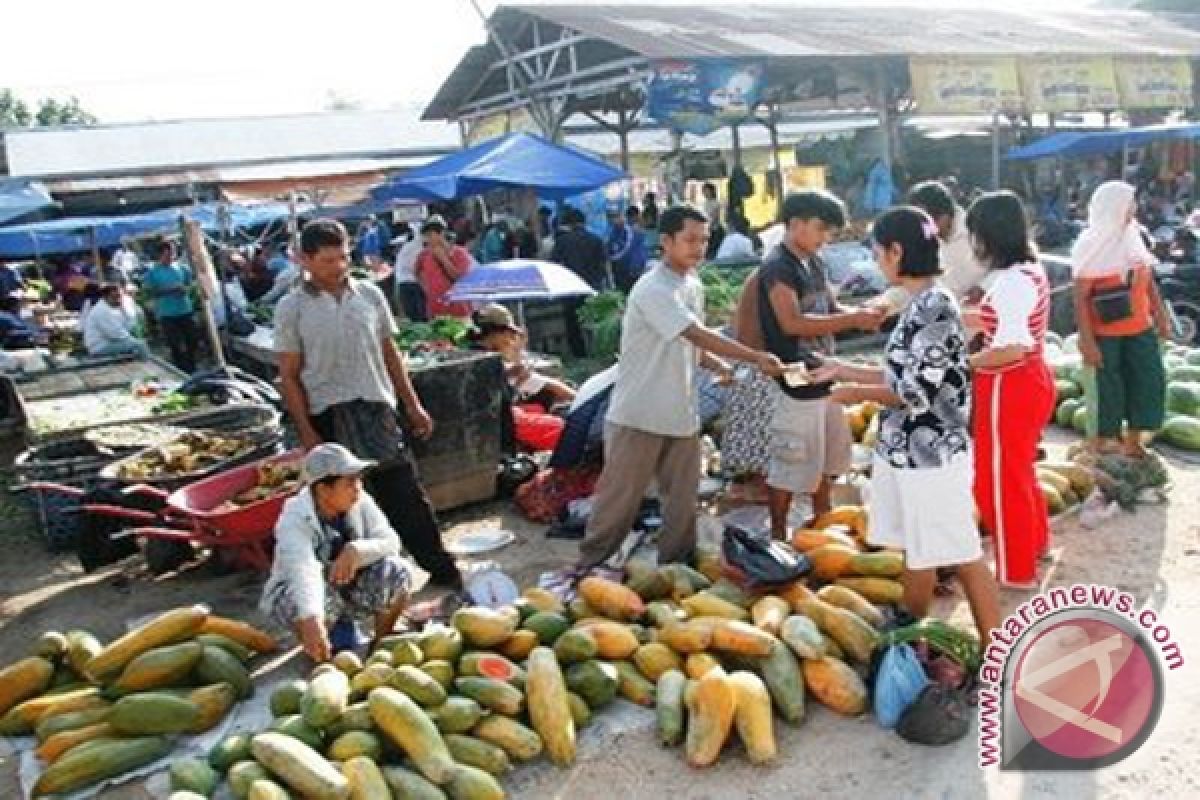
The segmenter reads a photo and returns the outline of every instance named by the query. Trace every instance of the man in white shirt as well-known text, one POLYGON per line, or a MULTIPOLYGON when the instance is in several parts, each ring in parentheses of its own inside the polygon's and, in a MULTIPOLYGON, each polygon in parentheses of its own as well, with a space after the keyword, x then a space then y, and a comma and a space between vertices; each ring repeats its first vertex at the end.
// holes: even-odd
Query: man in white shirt
POLYGON ((722 241, 715 259, 719 261, 727 260, 752 261, 757 259, 758 255, 755 250, 753 239, 749 235, 749 223, 742 215, 735 215, 731 221, 732 228, 722 241))
POLYGON ((941 245, 939 258, 942 274, 939 283, 953 293, 961 303, 971 291, 979 287, 988 272, 975 255, 966 226, 966 212, 956 204, 949 190, 941 182, 927 181, 912 187, 907 198, 909 203, 927 212, 937 225, 941 245))
POLYGON ((688 206, 667 209, 660 220, 663 261, 644 274, 630 292, 623 321, 618 375, 606 419, 605 464, 597 488, 585 538, 581 543, 580 569, 588 569, 603 563, 615 553, 630 531, 645 492, 653 479, 657 479, 664 522, 658 544, 659 563, 684 562, 692 555, 695 545, 696 501, 701 455, 695 386, 697 365, 728 376, 732 370, 717 355, 752 363, 768 375, 780 375, 784 367, 775 356, 745 346, 705 326, 703 288, 695 271, 706 255, 709 222, 702 212, 688 206))
POLYGON ((84 344, 89 355, 98 356, 106 356, 132 354, 143 356, 148 354, 148 349, 145 343, 132 335, 134 320, 123 308, 121 288, 116 285, 109 284, 102 288, 102 299, 88 313, 84 326, 84 344))

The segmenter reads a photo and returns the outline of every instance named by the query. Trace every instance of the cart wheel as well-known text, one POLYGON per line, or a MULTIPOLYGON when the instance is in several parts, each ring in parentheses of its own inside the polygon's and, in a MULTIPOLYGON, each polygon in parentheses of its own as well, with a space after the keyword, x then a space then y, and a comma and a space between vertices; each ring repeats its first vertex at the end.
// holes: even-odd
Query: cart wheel
POLYGON ((176 569, 194 558, 195 553, 190 543, 150 537, 145 540, 142 548, 143 556, 151 573, 155 575, 159 575, 176 569))

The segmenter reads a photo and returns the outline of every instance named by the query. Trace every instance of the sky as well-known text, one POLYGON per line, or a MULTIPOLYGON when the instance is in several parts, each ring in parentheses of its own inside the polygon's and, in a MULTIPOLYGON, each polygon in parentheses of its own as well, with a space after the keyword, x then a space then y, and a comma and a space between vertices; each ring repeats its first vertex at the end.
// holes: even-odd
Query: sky
MULTIPOLYGON (((75 97, 104 123, 316 112, 327 108, 331 94, 360 103, 366 109, 423 108, 469 47, 485 40, 484 26, 469 0, 344 0, 316 3, 311 0, 208 0, 195 6, 157 0, 50 0, 10 0, 5 10, 4 42, 0 50, 0 88, 10 88, 32 105, 41 97, 75 97)), ((973 0, 979 6, 1067 10, 1087 6, 1086 0, 973 0)), ((962 5, 966 0, 819 0, 819 5, 962 5)), ((488 14, 499 4, 493 0, 478 0, 488 14)), ((682 0, 656 0, 659 5, 690 5, 682 0)))

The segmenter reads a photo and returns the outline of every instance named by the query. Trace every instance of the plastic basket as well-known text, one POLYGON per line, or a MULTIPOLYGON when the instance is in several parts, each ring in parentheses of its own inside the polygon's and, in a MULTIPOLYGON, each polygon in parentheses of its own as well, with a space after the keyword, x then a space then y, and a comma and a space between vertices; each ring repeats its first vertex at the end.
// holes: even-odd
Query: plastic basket
POLYGON ((28 449, 18 455, 14 462, 13 471, 19 483, 50 482, 78 486, 95 480, 99 472, 108 464, 119 458, 120 454, 102 451, 86 439, 76 438, 42 445, 28 449))
POLYGON ((48 547, 53 552, 73 551, 76 547, 79 533, 80 516, 77 512, 85 491, 68 491, 63 489, 48 487, 38 487, 26 490, 26 496, 36 516, 48 547))

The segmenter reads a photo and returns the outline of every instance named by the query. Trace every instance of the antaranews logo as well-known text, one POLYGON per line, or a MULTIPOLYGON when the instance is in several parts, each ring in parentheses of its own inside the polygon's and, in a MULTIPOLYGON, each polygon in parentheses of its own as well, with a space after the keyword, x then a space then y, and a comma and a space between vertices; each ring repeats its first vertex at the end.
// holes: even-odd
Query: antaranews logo
POLYGON ((1181 650, 1153 609, 1136 607, 1132 595, 1107 586, 1077 585, 1054 588, 1023 604, 994 632, 980 671, 980 766, 1020 771, 1094 769, 1117 763, 1136 751, 1151 735, 1161 714, 1165 688, 1162 664, 1175 671, 1185 664, 1181 650))

